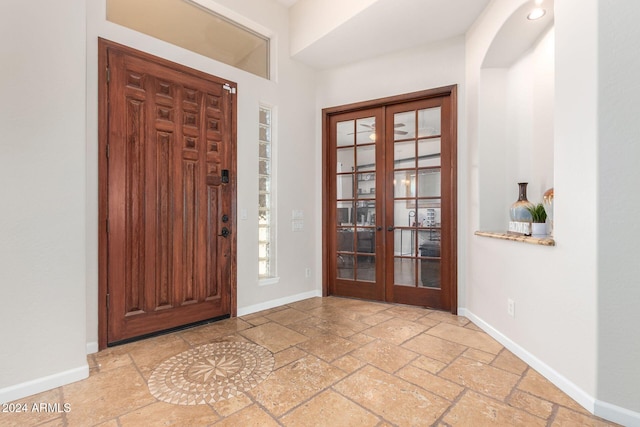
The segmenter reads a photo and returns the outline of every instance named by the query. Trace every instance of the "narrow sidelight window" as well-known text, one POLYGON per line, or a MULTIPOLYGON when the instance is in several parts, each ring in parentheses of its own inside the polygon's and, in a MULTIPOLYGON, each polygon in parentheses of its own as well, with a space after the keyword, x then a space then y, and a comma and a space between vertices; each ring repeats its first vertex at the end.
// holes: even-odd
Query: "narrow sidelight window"
POLYGON ((258 210, 259 218, 258 226, 259 230, 258 240, 259 248, 259 280, 276 279, 275 256, 275 222, 273 180, 273 132, 272 123, 273 113, 271 108, 261 105, 259 111, 259 168, 258 172, 259 188, 258 210))

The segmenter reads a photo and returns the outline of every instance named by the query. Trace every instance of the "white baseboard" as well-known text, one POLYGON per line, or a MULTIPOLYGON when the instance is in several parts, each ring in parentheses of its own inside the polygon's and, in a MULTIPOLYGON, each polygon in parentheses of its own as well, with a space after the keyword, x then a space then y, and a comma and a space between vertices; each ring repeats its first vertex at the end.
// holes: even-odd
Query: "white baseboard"
POLYGON ((83 366, 55 374, 29 381, 0 389, 0 403, 7 403, 29 396, 53 389, 71 383, 88 378, 89 374, 89 368, 87 363, 83 366))
POLYGON ((465 308, 458 308, 459 315, 466 317, 503 345, 506 348, 517 356, 538 372, 591 413, 602 418, 621 424, 628 427, 640 427, 640 413, 635 412, 604 402, 599 401, 545 363, 533 355, 489 324, 465 308))
POLYGON ((595 415, 622 425, 628 427, 640 427, 640 413, 629 410, 609 403, 596 400, 595 403, 595 415))
POLYGON ((98 352, 99 350, 98 343, 96 342, 88 342, 86 345, 86 350, 87 354, 93 354, 98 352))
POLYGON ((272 300, 268 301, 262 303, 244 307, 238 308, 237 315, 242 316, 269 309, 280 306, 315 297, 322 297, 322 290, 315 290, 307 292, 286 297, 272 300))

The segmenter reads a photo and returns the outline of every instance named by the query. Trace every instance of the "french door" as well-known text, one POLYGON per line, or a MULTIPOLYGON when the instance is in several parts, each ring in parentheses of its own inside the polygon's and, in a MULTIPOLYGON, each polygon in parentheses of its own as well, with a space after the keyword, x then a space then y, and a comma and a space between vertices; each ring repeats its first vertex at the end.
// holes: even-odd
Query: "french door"
POLYGON ((325 294, 403 303, 455 311, 456 307, 456 147, 455 86, 414 94, 324 110, 325 127, 324 262, 325 294))

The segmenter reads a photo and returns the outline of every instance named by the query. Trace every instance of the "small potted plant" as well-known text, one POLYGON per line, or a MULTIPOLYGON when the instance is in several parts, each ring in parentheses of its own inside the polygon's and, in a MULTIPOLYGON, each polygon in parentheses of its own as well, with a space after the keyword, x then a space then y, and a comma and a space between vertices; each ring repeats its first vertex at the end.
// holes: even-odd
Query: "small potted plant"
POLYGON ((532 216, 532 226, 531 230, 532 232, 532 236, 546 236, 546 222, 547 216, 546 212, 542 203, 537 203, 539 204, 526 208, 532 216))

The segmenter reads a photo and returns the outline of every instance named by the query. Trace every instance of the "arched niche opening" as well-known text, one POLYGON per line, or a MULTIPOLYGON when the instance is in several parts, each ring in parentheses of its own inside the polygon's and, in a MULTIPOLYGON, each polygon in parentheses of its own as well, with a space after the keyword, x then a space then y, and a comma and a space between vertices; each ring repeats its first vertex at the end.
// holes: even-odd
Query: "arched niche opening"
POLYGON ((485 55, 480 72, 479 93, 479 135, 478 156, 480 230, 507 230, 509 219, 509 207, 518 197, 518 182, 528 182, 528 200, 534 203, 541 202, 544 192, 553 186, 554 156, 554 41, 553 0, 546 0, 540 5, 547 13, 541 18, 532 22, 527 16, 533 8, 538 7, 533 0, 524 4, 507 19, 497 33, 485 55))

